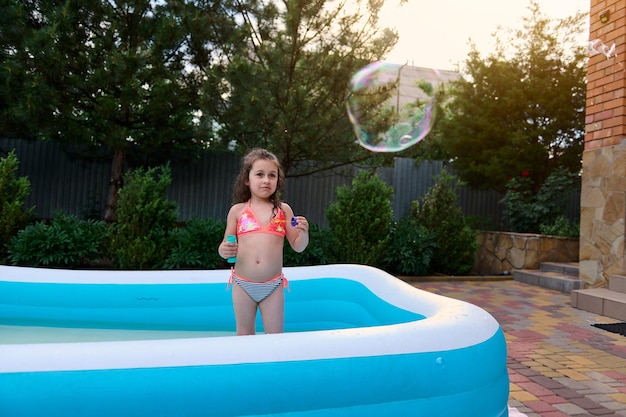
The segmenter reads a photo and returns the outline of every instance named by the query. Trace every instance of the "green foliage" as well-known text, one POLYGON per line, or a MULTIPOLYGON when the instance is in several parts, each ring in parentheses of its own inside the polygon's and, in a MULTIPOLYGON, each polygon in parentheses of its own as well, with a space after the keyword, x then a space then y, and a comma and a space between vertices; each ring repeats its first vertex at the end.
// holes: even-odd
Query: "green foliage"
POLYGON ((15 235, 31 220, 32 216, 33 208, 25 209, 25 200, 30 192, 30 182, 27 177, 16 178, 16 174, 19 164, 15 151, 11 151, 5 158, 0 158, 0 261, 6 258, 7 252, 6 246, 15 235))
POLYGON ((554 225, 559 216, 563 216, 568 196, 579 186, 579 178, 578 174, 568 171, 564 168, 560 167, 548 177, 537 193, 533 193, 533 182, 528 176, 514 177, 507 183, 507 190, 503 199, 504 211, 510 231, 526 233, 541 233, 540 225, 554 225))
POLYGON ((58 267, 72 268, 83 266, 90 260, 95 260, 102 256, 103 243, 108 235, 107 225, 103 221, 95 220, 80 220, 76 217, 57 212, 50 224, 40 221, 21 230, 17 234, 8 245, 9 259, 13 265, 58 267))
POLYGON ((309 244, 304 252, 298 253, 293 250, 288 243, 285 244, 284 253, 284 260, 283 262, 285 266, 303 266, 328 264, 330 261, 330 256, 331 238, 329 229, 323 228, 316 224, 309 223, 309 244))
POLYGON ((427 274, 436 249, 436 245, 433 233, 424 227, 419 225, 413 217, 407 216, 392 225, 389 243, 386 247, 382 265, 384 269, 391 273, 402 275, 415 276, 421 276, 427 274))
POLYGON ((258 146, 270 149, 277 154, 287 172, 296 172, 301 175, 367 160, 391 159, 388 155, 369 152, 355 144, 353 128, 345 114, 346 87, 354 73, 367 64, 383 59, 397 41, 397 34, 392 30, 378 27, 377 17, 384 0, 357 1, 362 7, 349 8, 345 2, 313 1, 288 2, 288 7, 277 7, 277 2, 247 2, 249 19, 242 19, 246 36, 241 41, 225 75, 229 101, 220 117, 220 124, 223 128, 218 135, 223 146, 235 138, 238 151, 245 153, 247 149, 258 146))
POLYGON ((211 136, 210 123, 198 123, 198 109, 202 110, 201 120, 215 113, 221 98, 216 94, 213 74, 220 66, 212 57, 228 44, 214 41, 232 39, 229 35, 236 27, 224 15, 227 11, 221 9, 206 10, 202 2, 157 2, 138 0, 119 2, 97 1, 91 2, 34 0, 5 2, 0 20, 1 27, 11 29, 3 32, 1 50, 7 51, 0 76, 0 95, 6 98, 6 107, 0 107, 0 129, 11 132, 18 128, 20 136, 33 136, 101 146, 111 150, 122 150, 155 158, 188 148, 196 149, 211 136))
POLYGON ((152 269, 161 268, 172 245, 172 231, 175 226, 177 218, 177 205, 166 198, 166 190, 171 182, 171 171, 168 164, 160 168, 138 169, 128 172, 124 177, 125 182, 119 193, 117 213, 117 221, 111 227, 110 257, 113 263, 117 266, 124 269, 152 269))
POLYGON ((172 233, 172 238, 173 246, 164 264, 165 269, 214 269, 223 263, 223 259, 218 255, 217 248, 223 238, 225 227, 226 226, 224 221, 213 219, 203 219, 193 218, 187 222, 184 226, 174 229, 172 233))
POLYGON ((413 211, 417 224, 431 232, 435 243, 433 259, 430 267, 431 271, 452 275, 462 275, 468 273, 474 265, 475 257, 475 252, 478 247, 477 234, 469 225, 459 206, 456 191, 458 184, 456 178, 444 169, 436 179, 435 183, 424 196, 421 202, 414 202, 413 211))
MULTIPOLYGON (((204 1, 149 1, 141 0, 84 2, 75 0, 59 1, 46 0, 18 1, 3 2, 0 25, 3 29, 0 39, 0 134, 73 143, 86 149, 96 149, 114 152, 108 201, 113 201, 118 192, 117 184, 121 184, 126 158, 148 165, 157 165, 175 158, 190 158, 213 140, 216 115, 223 106, 223 68, 234 45, 241 44, 240 27, 231 19, 235 13, 233 3, 214 5, 204 1)), ((112 222, 116 216, 107 209, 104 217, 112 222)))
MULTIPOLYGON (((260 145, 278 154, 286 171, 313 172, 384 156, 369 153, 355 144, 351 125, 345 116, 345 90, 352 75, 365 64, 383 59, 399 38, 393 29, 380 27, 377 20, 384 0, 359 1, 358 9, 331 0, 290 2, 284 7, 272 1, 147 1, 143 0, 82 2, 78 1, 10 0, 4 5, 0 20, 3 31, 0 40, 0 133, 67 141, 125 154, 130 159, 139 157, 146 166, 162 163, 162 157, 186 156, 210 144, 211 150, 224 150, 233 143, 241 153, 260 145)), ((116 167, 111 178, 116 185, 121 179, 122 167, 116 167)))
POLYGON ((540 233, 544 235, 558 236, 565 237, 576 237, 576 238, 580 236, 580 226, 578 223, 572 222, 564 215, 561 215, 556 218, 554 222, 550 224, 546 224, 542 223, 539 227, 540 233))
POLYGON ((586 33, 586 14, 580 13, 569 18, 550 20, 541 13, 537 0, 532 0, 529 7, 530 15, 523 18, 524 27, 503 40, 496 34, 497 48, 484 59, 473 46, 462 70, 464 77, 450 84, 450 101, 447 107, 446 116, 441 122, 440 141, 447 159, 452 160, 455 171, 464 182, 475 188, 494 189, 503 193, 510 175, 532 168, 531 179, 536 190, 553 171, 562 166, 572 171, 580 170, 584 142, 587 47, 576 41, 576 34, 586 33), (510 57, 505 55, 505 51, 513 51, 510 57))
POLYGON ((385 184, 376 174, 361 171, 352 182, 352 188, 346 186, 337 188, 337 201, 330 206, 326 213, 331 233, 333 245, 338 262, 356 263, 377 266, 382 259, 385 247, 388 241, 392 219, 391 199, 393 194, 393 189, 385 184))

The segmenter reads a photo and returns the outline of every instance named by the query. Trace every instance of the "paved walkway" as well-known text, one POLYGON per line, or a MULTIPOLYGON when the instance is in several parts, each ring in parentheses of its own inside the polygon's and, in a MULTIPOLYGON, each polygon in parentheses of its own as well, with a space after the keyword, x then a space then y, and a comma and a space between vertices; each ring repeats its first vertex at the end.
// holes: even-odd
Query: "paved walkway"
POLYGON ((508 351, 508 365, 510 380, 510 396, 509 405, 529 417, 608 416, 626 416, 626 337, 593 327, 592 324, 619 322, 613 319, 579 310, 571 307, 569 295, 511 280, 501 281, 448 281, 413 283, 416 287, 438 294, 470 302, 488 311, 497 319, 506 335, 508 351))

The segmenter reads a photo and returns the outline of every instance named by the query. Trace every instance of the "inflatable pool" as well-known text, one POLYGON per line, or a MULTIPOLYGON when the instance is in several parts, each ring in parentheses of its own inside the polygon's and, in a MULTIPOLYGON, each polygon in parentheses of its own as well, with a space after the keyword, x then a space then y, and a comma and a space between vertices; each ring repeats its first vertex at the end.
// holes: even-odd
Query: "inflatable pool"
MULTIPOLYGON (((340 417, 352 416, 497 417, 507 416, 509 386, 504 335, 494 317, 475 305, 421 291, 375 268, 352 265, 285 268, 290 284, 285 307, 285 333, 268 335, 167 338, 151 340, 130 340, 21 343, 3 343, 0 332, 0 415, 14 417, 227 416, 340 417)), ((234 324, 230 295, 225 289, 229 271, 78 271, 0 266, 0 325, 9 326, 148 330, 200 332, 233 332, 234 324)))

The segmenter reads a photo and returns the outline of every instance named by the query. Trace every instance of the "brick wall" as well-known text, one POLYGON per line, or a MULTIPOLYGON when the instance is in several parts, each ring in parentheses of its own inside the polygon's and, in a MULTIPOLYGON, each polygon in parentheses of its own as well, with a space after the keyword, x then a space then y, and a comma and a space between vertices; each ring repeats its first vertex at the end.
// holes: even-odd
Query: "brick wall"
POLYGON ((586 105, 586 121, 585 150, 588 150, 620 144, 626 137, 626 74, 625 70, 626 54, 626 0, 591 0, 590 17, 590 42, 594 42, 597 50, 602 50, 602 45, 606 46, 603 53, 590 53, 588 68, 588 81, 586 105), (616 49, 610 51, 614 44, 616 49))

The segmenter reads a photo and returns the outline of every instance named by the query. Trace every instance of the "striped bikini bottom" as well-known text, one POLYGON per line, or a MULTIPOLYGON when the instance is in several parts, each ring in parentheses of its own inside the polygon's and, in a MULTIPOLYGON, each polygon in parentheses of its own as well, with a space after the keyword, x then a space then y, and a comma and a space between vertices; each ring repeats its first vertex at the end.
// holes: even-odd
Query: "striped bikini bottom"
POLYGON ((261 302, 272 294, 279 287, 290 289, 288 287, 288 280, 282 273, 274 278, 263 282, 257 282, 248 280, 234 273, 234 269, 231 268, 231 274, 227 288, 228 289, 233 282, 245 291, 250 297, 253 300, 257 303, 261 302))

